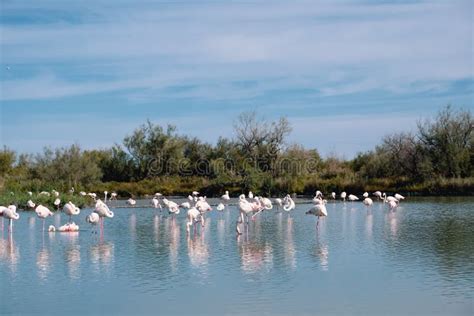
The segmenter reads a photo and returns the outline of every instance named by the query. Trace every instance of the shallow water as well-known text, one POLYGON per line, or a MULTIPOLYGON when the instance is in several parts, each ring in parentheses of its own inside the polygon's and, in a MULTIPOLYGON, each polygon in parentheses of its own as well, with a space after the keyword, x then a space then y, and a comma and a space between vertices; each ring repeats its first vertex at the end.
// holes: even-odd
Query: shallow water
MULTIPOLYGON (((82 226, 79 233, 42 233, 42 222, 32 212, 22 212, 20 220, 15 222, 12 238, 4 231, 0 240, 0 313, 91 314, 258 314, 294 314, 473 314, 474 286, 474 198, 456 198, 452 199, 414 199, 404 202, 394 213, 378 202, 369 212, 361 203, 328 203, 329 216, 315 230, 316 217, 303 215, 310 205, 299 203, 291 215, 274 211, 264 212, 251 222, 247 233, 236 239, 235 230, 238 209, 232 205, 224 213, 210 212, 203 231, 187 237, 184 211, 174 220, 167 213, 148 208, 114 208, 115 218, 106 221, 104 235, 94 234, 84 219, 91 211, 85 209, 74 220, 82 226)), ((47 225, 63 223, 68 219, 63 215, 57 214, 47 220, 47 225)))

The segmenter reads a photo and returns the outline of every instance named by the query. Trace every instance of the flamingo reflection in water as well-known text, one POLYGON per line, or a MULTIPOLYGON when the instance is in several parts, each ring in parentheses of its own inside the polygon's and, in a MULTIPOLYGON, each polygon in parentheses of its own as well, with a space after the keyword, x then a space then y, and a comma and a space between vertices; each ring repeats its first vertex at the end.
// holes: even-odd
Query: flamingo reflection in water
POLYGON ((226 228, 225 222, 227 221, 221 217, 220 216, 217 220, 217 233, 218 241, 220 245, 223 245, 225 241, 225 237, 226 231, 225 226, 226 228))
POLYGON ((153 227, 154 241, 157 243, 159 241, 160 225, 160 216, 157 214, 156 213, 153 219, 153 227))
POLYGON ((371 211, 369 210, 367 210, 366 219, 366 231, 368 239, 370 239, 372 238, 373 228, 373 215, 371 211))
POLYGON ((239 236, 237 239, 237 241, 241 258, 241 268, 244 273, 249 274, 253 274, 260 271, 269 271, 273 264, 273 249, 270 243, 264 242, 260 242, 253 240, 248 241, 248 236, 243 237, 239 236))
POLYGON ((79 232, 70 232, 64 235, 67 239, 69 243, 65 251, 65 260, 67 264, 68 268, 69 276, 72 279, 80 279, 80 263, 81 259, 80 254, 80 247, 77 242, 78 240, 79 232))
POLYGON ((137 217, 135 213, 132 213, 129 218, 129 222, 130 232, 132 239, 134 239, 136 238, 137 228, 136 230, 137 221, 137 217))
POLYGON ((34 217, 29 217, 28 220, 28 225, 31 231, 32 230, 33 230, 35 226, 36 222, 36 218, 34 217))
POLYGON ((50 269, 50 252, 47 247, 42 247, 38 252, 36 258, 36 264, 38 272, 38 277, 43 280, 45 280, 46 279, 50 269))
POLYGON ((104 242, 103 238, 101 238, 98 243, 91 246, 90 249, 90 253, 91 261, 96 271, 99 273, 103 268, 106 273, 109 272, 110 265, 113 260, 114 254, 114 244, 110 242, 104 242))
POLYGON ((176 221, 168 219, 167 217, 169 232, 168 230, 169 240, 170 264, 173 272, 176 272, 178 263, 179 252, 180 242, 180 228, 176 222, 176 221))
POLYGON ((294 237, 293 224, 293 218, 289 217, 288 217, 286 222, 287 222, 286 238, 285 238, 284 242, 284 246, 285 262, 290 268, 295 269, 297 264, 296 257, 296 250, 293 235, 294 237))
POLYGON ((20 257, 20 252, 17 246, 15 245, 12 234, 8 234, 8 238, 6 239, 0 239, 0 260, 4 262, 9 265, 12 272, 16 272, 16 270, 20 257))
POLYGON ((188 250, 188 254, 190 261, 191 265, 196 268, 204 268, 208 265, 209 253, 208 245, 204 234, 200 234, 202 235, 192 237, 188 235, 187 242, 188 250))
POLYGON ((393 237, 397 237, 398 231, 398 224, 397 213, 392 211, 389 211, 387 215, 387 220, 389 224, 391 234, 393 237))
POLYGON ((326 243, 321 243, 318 237, 318 240, 315 253, 319 259, 319 263, 322 271, 327 271, 329 270, 329 249, 326 243))

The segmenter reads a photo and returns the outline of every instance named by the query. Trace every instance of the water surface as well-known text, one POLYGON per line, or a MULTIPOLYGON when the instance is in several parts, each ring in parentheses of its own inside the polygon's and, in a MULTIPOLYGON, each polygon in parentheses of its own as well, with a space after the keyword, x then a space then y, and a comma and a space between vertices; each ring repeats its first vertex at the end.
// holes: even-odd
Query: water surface
MULTIPOLYGON (((165 212, 143 207, 129 208, 114 208, 115 218, 106 221, 104 235, 95 234, 83 220, 90 210, 85 209, 74 220, 82 226, 79 233, 42 233, 42 221, 30 212, 22 212, 20 220, 15 223, 12 238, 4 230, 0 239, 0 314, 16 313, 75 314, 231 314, 254 315, 375 314, 473 314, 474 280, 474 198, 456 198, 452 199, 414 199, 404 202, 394 213, 381 203, 376 203, 369 212, 361 203, 328 203, 329 216, 315 230, 316 217, 303 215, 311 204, 299 204, 291 215, 274 211, 265 212, 251 222, 247 233, 237 238, 235 232, 237 209, 232 205, 224 213, 211 212, 202 231, 188 236, 185 229, 185 211, 174 219, 165 212)), ((57 214, 46 222, 55 226, 68 220, 63 214, 57 214)))

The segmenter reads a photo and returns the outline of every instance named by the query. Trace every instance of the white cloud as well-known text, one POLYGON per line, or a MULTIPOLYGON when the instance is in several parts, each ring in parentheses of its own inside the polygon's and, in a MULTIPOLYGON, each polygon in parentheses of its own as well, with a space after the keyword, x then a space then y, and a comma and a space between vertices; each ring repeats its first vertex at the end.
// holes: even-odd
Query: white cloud
MULTIPOLYGON (((63 99, 78 105, 76 98, 101 93, 103 102, 109 96, 120 98, 124 104, 176 104, 191 101, 200 104, 221 104, 224 113, 212 115, 205 109, 194 118, 185 114, 186 110, 175 108, 176 116, 159 117, 159 124, 174 123, 182 132, 210 141, 215 141, 218 135, 231 136, 232 115, 254 106, 269 116, 288 115, 294 126, 292 140, 317 148, 324 154, 334 151, 350 156, 355 152, 372 148, 385 133, 413 128, 418 114, 430 106, 438 107, 446 101, 473 99, 472 89, 468 97, 452 89, 453 81, 473 79, 473 26, 471 1, 423 1, 411 3, 380 4, 343 1, 245 1, 193 3, 195 2, 115 1, 113 6, 106 0, 65 2, 57 0, 38 1, 9 1, 2 4, 2 16, 32 14, 49 22, 0 23, 1 63, 10 67, 10 71, 0 70, 0 101, 16 106, 15 101, 33 102, 40 100, 63 99), (361 112, 371 113, 365 117, 350 114, 361 112), (417 93, 425 93, 424 97, 416 99, 417 93), (405 109, 405 114, 393 113, 405 109)), ((28 151, 36 151, 45 145, 66 145, 76 140, 89 148, 107 146, 122 139, 124 135, 144 121, 146 115, 119 120, 83 116, 75 118, 77 125, 67 125, 68 118, 55 115, 46 118, 50 123, 35 129, 27 122, 6 128, 2 117, 1 140, 8 145, 28 151)))
MULTIPOLYGON (((198 91, 204 92, 208 84, 228 84, 234 80, 256 79, 264 82, 271 78, 283 78, 286 85, 293 85, 308 76, 312 78, 311 88, 321 90, 324 96, 369 91, 373 89, 385 89, 395 92, 405 92, 412 84, 422 82, 442 84, 448 81, 472 78, 472 19, 469 1, 439 2, 423 2, 412 4, 375 5, 338 2, 310 2, 304 1, 280 2, 270 5, 265 2, 246 2, 194 4, 154 5, 148 2, 135 2, 131 8, 122 1, 112 8, 100 1, 93 5, 76 4, 73 8, 65 8, 62 2, 50 1, 35 5, 38 9, 61 10, 84 17, 77 23, 64 22, 45 24, 3 25, 1 42, 4 63, 12 65, 12 72, 18 67, 28 68, 26 77, 2 77, 1 98, 5 100, 50 98, 131 89, 164 88, 174 84, 195 84, 204 86, 198 91), (68 71, 73 71, 80 80, 72 79, 68 71), (103 71, 104 79, 97 73, 103 71)), ((272 89, 272 85, 267 83, 258 87, 257 94, 272 89)), ((21 11, 23 4, 6 5, 6 15, 14 7, 21 11)), ((228 92, 238 98, 241 91, 233 87, 228 92)), ((214 98, 215 91, 210 90, 205 97, 214 98)))

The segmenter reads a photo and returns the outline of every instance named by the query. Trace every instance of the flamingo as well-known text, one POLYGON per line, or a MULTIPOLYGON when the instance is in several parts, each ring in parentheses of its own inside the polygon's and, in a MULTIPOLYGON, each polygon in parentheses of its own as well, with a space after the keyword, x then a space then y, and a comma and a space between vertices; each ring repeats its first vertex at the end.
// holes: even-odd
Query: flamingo
POLYGON ((386 193, 383 194, 384 200, 384 202, 394 202, 398 204, 399 202, 395 197, 391 196, 386 196, 386 193))
POLYGON ((225 209, 225 205, 223 203, 219 203, 216 208, 218 212, 219 211, 223 211, 225 209))
POLYGON ((189 209, 192 207, 190 202, 184 202, 180 204, 181 209, 182 208, 189 209))
POLYGON ((69 192, 71 195, 74 194, 75 190, 73 186, 69 191, 69 192))
POLYGON ((59 207, 61 203, 61 202, 59 198, 56 198, 54 202, 53 203, 56 207, 59 211, 59 207))
POLYGON ((364 198, 368 198, 369 197, 369 193, 367 192, 366 191, 363 195, 364 198))
MULTIPOLYGON (((244 194, 243 194, 239 196, 239 205, 238 203, 240 213, 239 216, 236 226, 236 230, 238 235, 241 235, 241 232, 239 228, 239 224, 245 223, 245 217, 249 218, 249 215, 252 213, 261 211, 263 207, 261 205, 259 200, 258 200, 254 202, 253 203, 246 200, 244 194)), ((247 221, 246 225, 248 225, 248 220, 247 221)))
POLYGON ((100 221, 100 217, 98 213, 94 212, 91 213, 91 214, 86 217, 86 222, 90 224, 94 227, 98 226, 97 225, 100 221))
POLYGON ((225 194, 221 196, 221 199, 227 202, 230 200, 229 191, 225 191, 225 194))
POLYGON ((398 205, 394 200, 390 200, 392 201, 388 201, 388 205, 390 210, 394 210, 398 205))
POLYGON ((4 211, 8 208, 4 206, 0 206, 0 217, 2 217, 2 222, 1 227, 2 233, 4 228, 4 222, 3 215, 4 211))
POLYGON ((168 209, 169 214, 173 214, 177 215, 180 213, 180 209, 178 204, 165 198, 164 197, 163 202, 168 209))
POLYGON ((205 213, 205 212, 213 210, 212 209, 210 205, 209 205, 205 198, 200 197, 198 201, 196 202, 195 206, 201 213, 205 213))
POLYGON ((324 203, 322 204, 314 205, 314 206, 304 214, 309 215, 313 215, 317 217, 318 218, 316 226, 318 229, 319 225, 319 221, 321 217, 325 217, 328 215, 326 207, 324 203))
POLYGON ((405 198, 405 197, 397 193, 393 196, 399 201, 402 200, 406 199, 405 198))
POLYGON ((326 204, 327 202, 328 201, 324 199, 324 200, 321 198, 313 198, 313 202, 315 205, 326 204))
POLYGON ((265 210, 269 210, 273 209, 273 205, 270 199, 262 197, 255 197, 256 204, 260 206, 260 210, 253 214, 251 218, 254 219, 256 215, 265 210))
POLYGON ((43 220, 43 233, 45 229, 45 220, 48 216, 52 216, 53 214, 48 208, 43 206, 44 205, 38 205, 35 210, 36 215, 43 220))
POLYGON ((117 200, 117 193, 116 192, 112 192, 111 195, 110 200, 117 200))
POLYGON ((275 202, 277 205, 277 209, 280 209, 282 206, 283 202, 281 198, 277 198, 276 197, 275 202))
POLYGON ((193 191, 192 194, 194 196, 198 196, 199 194, 199 192, 197 191, 193 191))
POLYGON ((152 204, 154 208, 158 208, 162 209, 162 207, 160 203, 159 204, 159 199, 157 197, 153 197, 152 202, 152 204))
POLYGON ((59 192, 55 190, 52 190, 52 193, 54 197, 59 197, 59 192))
POLYGON ((106 204, 99 199, 99 200, 96 201, 95 208, 94 212, 95 212, 99 215, 100 219, 100 224, 102 231, 103 229, 104 223, 104 219, 105 217, 109 218, 113 218, 114 216, 114 214, 109 208, 106 204))
POLYGON ((352 202, 360 199, 356 196, 351 194, 348 196, 348 199, 352 202))
POLYGON ((252 191, 249 191, 248 196, 249 199, 253 199, 254 197, 254 193, 253 195, 252 191))
MULTIPOLYGON (((204 216, 205 212, 210 211, 212 210, 211 206, 208 203, 205 198, 206 197, 199 197, 199 198, 194 207, 195 209, 199 211, 200 215, 199 220, 201 221, 201 225, 204 226, 205 221, 205 217, 204 216)), ((189 215, 189 210, 188 212, 188 217, 189 215)), ((192 210, 193 208, 189 209, 192 210)))
POLYGON ((134 206, 136 205, 136 201, 134 199, 130 198, 127 200, 127 204, 133 207, 134 206))
POLYGON ((7 207, 3 206, 0 206, 0 217, 2 217, 2 220, 1 229, 3 233, 4 225, 4 221, 3 214, 6 209, 7 211, 7 207))
POLYGON ((284 202, 283 209, 288 212, 296 208, 295 202, 293 200, 289 194, 288 193, 284 199, 284 202))
POLYGON ((345 201, 347 194, 346 192, 342 192, 340 195, 341 199, 345 202, 345 201))
POLYGON ((332 199, 335 200, 336 198, 336 194, 337 193, 333 192, 331 194, 332 199))
POLYGON ((16 211, 16 206, 14 205, 9 205, 7 208, 3 207, 3 211, 1 211, 1 213, 3 217, 8 219, 9 221, 9 232, 12 233, 13 229, 13 220, 18 220, 20 216, 19 215, 16 211))
POLYGON ((190 226, 193 226, 196 231, 196 226, 193 225, 198 224, 196 223, 201 222, 201 227, 204 227, 205 224, 203 215, 197 208, 193 207, 189 209, 187 213, 187 217, 188 221, 187 220, 186 227, 187 233, 191 232, 190 231, 190 226))
POLYGON ((381 191, 377 191, 372 194, 375 196, 380 200, 382 200, 382 195, 381 191))
POLYGON ((262 205, 265 210, 269 210, 273 209, 273 205, 270 199, 269 198, 261 197, 259 199, 262 205))
POLYGON ((315 197, 323 197, 323 195, 321 191, 317 190, 315 194, 315 197))
POLYGON ((79 193, 81 196, 85 196, 88 194, 86 192, 82 191, 79 193))
POLYGON ((28 200, 27 203, 27 207, 33 209, 34 209, 36 205, 32 200, 28 200))
POLYGON ((108 191, 104 191, 104 203, 107 203, 108 193, 108 191))
POLYGON ((70 200, 69 202, 64 205, 63 210, 65 214, 69 216, 69 222, 71 222, 71 219, 73 215, 79 215, 80 213, 80 209, 74 205, 70 200))
MULTIPOLYGON (((77 224, 73 223, 67 223, 62 226, 61 225, 58 229, 59 232, 78 232, 79 230, 79 226, 77 224)), ((54 230, 55 232, 55 229, 54 230)))
POLYGON ((31 197, 33 194, 33 192, 29 191, 26 193, 31 197))
POLYGON ((371 198, 367 197, 363 200, 363 204, 367 206, 368 207, 372 206, 373 204, 373 200, 371 198))
POLYGON ((49 197, 51 194, 49 192, 43 191, 38 194, 40 195, 49 197))

